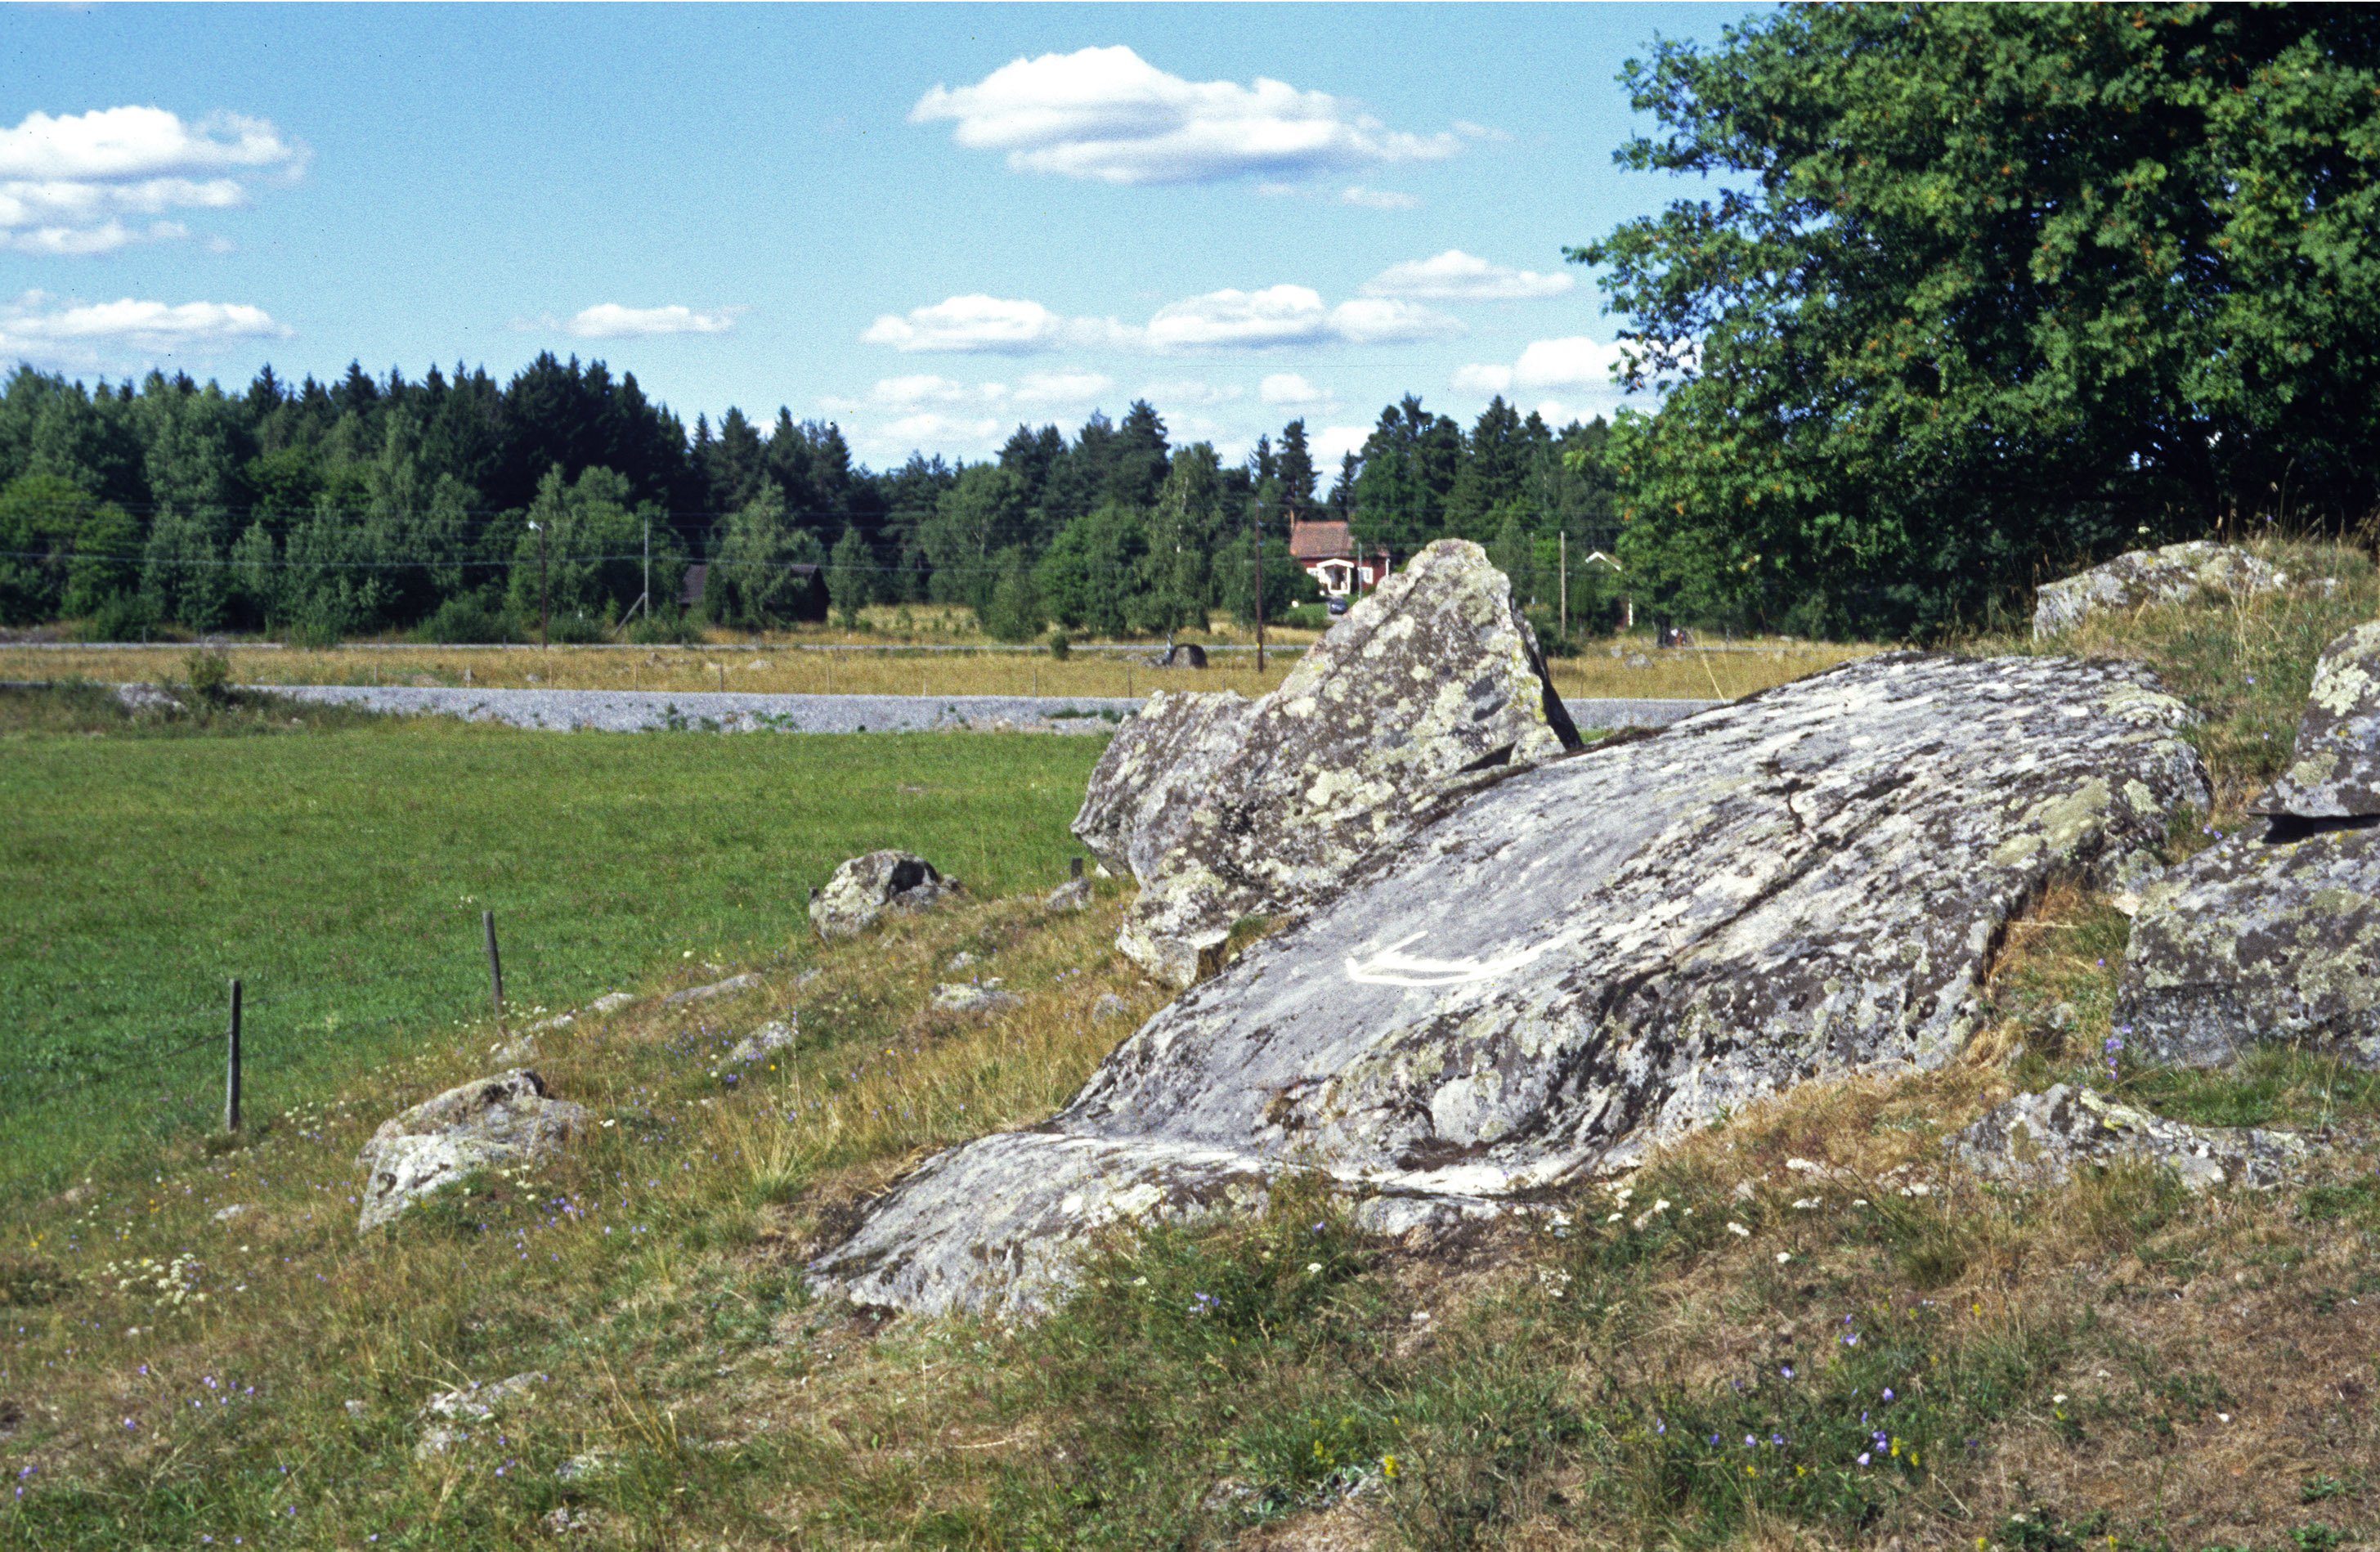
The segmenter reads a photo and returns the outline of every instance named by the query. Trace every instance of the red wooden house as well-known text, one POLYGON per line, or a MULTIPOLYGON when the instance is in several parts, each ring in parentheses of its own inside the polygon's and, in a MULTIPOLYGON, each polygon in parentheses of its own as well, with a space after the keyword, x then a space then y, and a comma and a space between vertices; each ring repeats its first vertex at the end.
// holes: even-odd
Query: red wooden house
POLYGON ((1343 599, 1376 587, 1390 575, 1391 556, 1386 547, 1366 547, 1361 554, 1346 521, 1304 521, 1292 518, 1289 543, 1290 556, 1314 578, 1327 598, 1343 599))

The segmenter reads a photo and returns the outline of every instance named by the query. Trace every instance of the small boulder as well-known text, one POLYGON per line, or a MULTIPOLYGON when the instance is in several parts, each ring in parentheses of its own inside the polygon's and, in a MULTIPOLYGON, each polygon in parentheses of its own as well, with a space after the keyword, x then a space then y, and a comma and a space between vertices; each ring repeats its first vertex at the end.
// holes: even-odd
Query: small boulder
POLYGON ((497 1413, 528 1399, 533 1387, 547 1376, 534 1373, 523 1373, 484 1385, 474 1385, 433 1395, 419 1412, 423 1419, 437 1419, 426 1428, 414 1451, 417 1460, 431 1460, 468 1440, 470 1425, 491 1420, 497 1413))
POLYGON ((756 1061, 795 1044, 797 1032, 796 1025, 791 1021, 771 1021, 762 1025, 730 1051, 729 1061, 747 1064, 756 1061))
POLYGON ((1464 777, 1494 767, 1533 765, 1582 745, 1551 685, 1532 630, 1512 600, 1509 581, 1475 543, 1437 540, 1340 621, 1277 690, 1251 705, 1236 696, 1156 697, 1117 737, 1095 771, 1075 832, 1105 862, 1128 866, 1141 885, 1117 946, 1151 975, 1179 987, 1195 981, 1239 918, 1302 914, 1366 858, 1391 850, 1414 831, 1420 811, 1464 777))
POLYGON ((2136 1060, 2198 1069, 2229 1067, 2258 1043, 2293 1043, 2367 1070, 2380 1069, 2380 818, 2314 820, 2282 818, 2254 821, 2164 875, 2147 890, 2131 932, 2113 1019, 2136 1060))
POLYGON ((959 983, 946 983, 936 985, 929 1005, 936 1011, 962 1013, 994 1013, 1020 1005, 1022 1000, 1014 994, 999 989, 996 982, 990 986, 959 983))
POLYGON ((754 988, 761 985, 761 977, 756 973, 747 972, 717 982, 687 988, 665 996, 662 1000, 664 1007, 683 1006, 689 1003, 712 1000, 754 988))
POLYGON ((2234 597, 2286 587, 2288 576, 2243 549, 2198 540, 2125 553, 2103 564, 2040 588, 2032 632, 2035 640, 2061 634, 2097 612, 2188 601, 2204 593, 2234 597))
POLYGON ((2250 806, 2256 813, 2316 818, 2380 814, 2380 622, 2357 626, 2330 643, 2318 660, 2307 704, 2297 730, 2291 767, 2250 806))
POLYGON ((2262 1129, 2202 1127, 2176 1122, 2107 1099, 2094 1089, 2058 1084, 2041 1093, 2016 1096, 1946 1142, 1951 1155, 1985 1178, 2044 1184, 2063 1182, 2078 1167, 2130 1161, 2168 1166, 2192 1192, 2228 1182, 2266 1189, 2287 1182, 2301 1173, 2309 1157, 2308 1146, 2297 1134, 2262 1129))
POLYGON ((913 913, 928 909, 962 890, 957 881, 941 874, 922 857, 896 850, 881 850, 845 861, 809 904, 809 918, 822 940, 854 938, 890 913, 913 913))
POLYGON ((623 991, 614 991, 598 997, 589 1006, 589 1012, 601 1015, 607 1015, 633 1004, 638 999, 635 994, 623 991))
POLYGON ((115 695, 120 704, 134 714, 152 713, 168 715, 185 710, 183 703, 168 691, 154 684, 127 684, 116 686, 115 695))
POLYGON ((1089 909, 1093 902, 1090 882, 1084 879, 1074 879, 1060 886, 1045 898, 1043 909, 1053 912, 1078 912, 1089 909))
POLYGON ((358 1231, 367 1231, 395 1218, 416 1201, 471 1171, 497 1164, 541 1160, 556 1153, 589 1124, 589 1113, 581 1105, 552 1097, 541 1077, 525 1069, 458 1085, 381 1124, 358 1158, 367 1174, 358 1231))

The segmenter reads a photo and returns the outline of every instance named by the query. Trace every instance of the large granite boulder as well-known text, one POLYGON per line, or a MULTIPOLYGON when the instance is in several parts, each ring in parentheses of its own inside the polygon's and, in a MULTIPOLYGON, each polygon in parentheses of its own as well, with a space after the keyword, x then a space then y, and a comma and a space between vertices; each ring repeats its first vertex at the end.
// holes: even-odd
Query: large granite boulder
POLYGON ((2195 1191, 2227 1182, 2265 1190, 2288 1182, 2303 1170, 2311 1153, 2303 1138, 2290 1132, 2251 1128, 2203 1127, 2169 1120, 2109 1099, 2093 1089, 2059 1084, 2039 1093, 2016 1095, 1946 1142, 1950 1155, 1984 1178, 2042 1185, 2064 1182, 2078 1169, 2126 1161, 2171 1169, 2187 1188, 2195 1191))
POLYGON ((1477 1215, 1503 1194, 1629 1166, 1650 1146, 1752 1099, 1828 1073, 1933 1068, 1953 1058, 1982 1016, 1981 988, 2010 917, 2061 874, 2111 883, 2162 836, 2170 807, 2208 799, 2203 766, 2178 733, 2192 715, 2138 665, 2046 658, 1984 661, 1904 652, 1844 666, 1630 740, 1532 768, 1481 772, 1409 818, 1417 834, 1360 864, 1343 888, 1161 1011, 1113 1053, 1073 1102, 1042 1130, 978 1141, 929 1161, 874 1206, 851 1242, 813 1267, 819 1285, 861 1302, 929 1310, 1029 1311, 1048 1298, 1064 1251, 1112 1203, 1184 1213, 1287 1167, 1324 1169, 1366 1200, 1364 1221, 1390 1228, 1477 1215))
POLYGON ((2362 1069, 2380 1068, 2380 818, 2315 821, 2282 818, 2253 821, 2161 878, 2146 893, 2131 929, 2114 1014, 2119 1035, 2137 1060, 2195 1068, 2228 1067, 2260 1042, 2288 1042, 2338 1056, 2362 1069))
POLYGON ((2243 595, 2287 586, 2287 576, 2243 549, 2198 540, 2125 553, 2103 564, 2040 588, 2037 593, 2032 633, 2036 640, 2061 634, 2094 613, 2110 610, 2130 610, 2150 604, 2187 602, 2204 594, 2225 596, 2243 595))
POLYGON ((2293 764, 2251 806, 2254 812, 2314 818, 2380 814, 2380 622, 2355 627, 2329 644, 2318 660, 2306 708, 2302 713, 2293 746, 2293 764))
POLYGON ((1192 983, 1240 917, 1303 912, 1366 858, 1411 835, 1418 809, 1467 772, 1511 763, 1534 764, 1581 744, 1551 685, 1530 627, 1512 600, 1509 580, 1468 540, 1434 542, 1331 628, 1278 690, 1251 704, 1235 695, 1158 697, 1113 742, 1094 775, 1075 832, 1111 867, 1128 866, 1141 887, 1118 939, 1119 948, 1151 974, 1178 986, 1192 983))
POLYGON ((855 938, 890 914, 921 912, 961 891, 957 880, 945 877, 922 857, 898 850, 880 850, 844 862, 808 904, 809 920, 823 940, 855 938))
POLYGON ((416 1201, 474 1170, 496 1165, 535 1162, 550 1158, 588 1127, 590 1118, 584 1106, 552 1097, 537 1073, 523 1069, 458 1085, 382 1123, 358 1158, 367 1175, 358 1223, 359 1233, 392 1220, 416 1201))

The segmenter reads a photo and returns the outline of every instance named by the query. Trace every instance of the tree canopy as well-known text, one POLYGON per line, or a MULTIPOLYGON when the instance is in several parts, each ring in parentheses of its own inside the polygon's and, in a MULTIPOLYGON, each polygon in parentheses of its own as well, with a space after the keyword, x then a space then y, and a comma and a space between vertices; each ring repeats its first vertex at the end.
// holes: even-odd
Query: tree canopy
POLYGON ((2380 16, 2362 6, 1797 6, 1728 30, 1714 48, 1664 41, 1623 75, 1634 105, 1665 126, 1616 153, 1629 168, 1707 176, 1716 190, 1626 224, 1569 256, 1599 266, 1633 357, 1626 380, 1658 395, 1655 409, 1620 417, 1608 453, 1631 564, 1688 611, 1793 619, 1810 628, 1919 632, 2009 604, 2031 583, 2110 552, 2253 520, 2350 525, 2380 503, 2380 16))

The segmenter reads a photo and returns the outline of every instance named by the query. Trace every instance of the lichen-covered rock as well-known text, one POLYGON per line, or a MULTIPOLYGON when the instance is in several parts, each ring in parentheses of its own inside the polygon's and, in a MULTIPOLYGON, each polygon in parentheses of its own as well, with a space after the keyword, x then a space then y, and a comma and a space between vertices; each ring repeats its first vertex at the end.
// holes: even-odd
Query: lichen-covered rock
POLYGON ((2285 818, 2251 823, 2164 876, 2147 891, 2132 927, 2113 1017, 2133 1057, 2151 1062, 2197 1068, 2228 1067, 2260 1042, 2285 1042, 2339 1056, 2362 1069, 2380 1068, 2380 820, 2309 821, 2285 818))
POLYGON ((1238 918, 1303 912, 1365 859, 1410 835, 1415 812, 1467 771, 1545 760, 1581 743, 1548 679, 1530 627, 1512 602, 1508 579, 1468 540, 1434 542, 1331 628, 1278 690, 1252 705, 1232 697, 1160 697, 1114 743, 1094 774, 1075 833, 1105 861, 1128 865, 1141 886, 1117 945, 1151 975, 1187 986, 1238 918))
POLYGON ((921 857, 896 850, 880 850, 844 862, 809 904, 809 920, 823 940, 854 938, 890 913, 912 913, 928 909, 961 891, 957 880, 945 877, 921 857))
POLYGON ((2239 596, 2287 586, 2288 576, 2243 549, 2198 540, 2125 553, 2103 564, 2040 588, 2032 631, 2036 640, 2066 632, 2092 613, 2158 603, 2184 603, 2204 593, 2239 596))
MULTIPOLYGON (((1229 1153, 1245 1178, 1299 1163, 1327 1170, 1357 1194, 1395 1194, 1451 1206, 1630 1165, 1650 1142, 1821 1074, 1935 1067, 1957 1053, 1980 1017, 1979 988, 2010 916, 2060 874, 2107 879, 2162 835, 2170 806, 2207 801, 2204 768, 2177 734, 2192 715, 2137 664, 1890 654, 1828 672, 1642 737, 1523 770, 1486 773, 1415 817, 1418 835, 1361 865, 1343 888, 1161 1011, 1119 1047, 1047 1134, 1101 1142, 1100 1170, 1161 1191, 1180 1153, 1229 1153)), ((991 1138, 932 1160, 880 1205, 865 1228, 875 1300, 898 1303, 900 1288, 968 1286, 979 1268, 1049 1265, 1051 1246, 1014 1247, 1004 1236, 1064 1232, 1063 1190, 1019 1162, 1053 1145, 991 1138), (1001 1202, 997 1225, 928 1202, 1001 1202)))
POLYGON ((663 997, 661 1003, 665 1007, 674 1007, 731 996, 758 988, 762 982, 758 973, 745 972, 720 981, 681 989, 663 997))
POLYGON ((2380 622, 2355 627, 2329 644, 2320 657, 2295 738, 2292 765, 2251 806, 2254 812, 2314 818, 2380 814, 2380 622))
POLYGON ((1235 691, 1191 693, 1159 690, 1151 695, 1137 713, 1123 723, 1092 774, 1072 831, 1112 875, 1152 877, 1163 854, 1187 837, 1190 815, 1244 742, 1257 705, 1235 691))
POLYGON ((1051 912, 1080 912, 1089 909, 1093 902, 1091 884, 1087 879, 1075 878, 1059 886, 1044 899, 1043 909, 1051 912))
POLYGON ((1951 1155, 1985 1178, 2041 1184, 2062 1183, 2077 1167, 2128 1161, 2169 1167, 2192 1192, 2226 1182, 2270 1189, 2300 1175, 2310 1155, 2305 1141, 2296 1134, 2265 1129, 2201 1127, 2169 1120, 2108 1099, 2089 1087, 2073 1088, 2060 1083, 2041 1093, 2016 1096, 1946 1142, 1951 1155))
POLYGON ((473 1170, 492 1165, 539 1161, 554 1154, 589 1126, 589 1116, 585 1107, 552 1097, 538 1073, 523 1069, 460 1085, 382 1123, 358 1158, 367 1175, 358 1229, 360 1233, 393 1219, 414 1202, 473 1170))
POLYGON ((930 1007, 936 1011, 966 1014, 1002 1012, 1021 1005, 1022 998, 1000 989, 996 979, 990 986, 970 983, 942 983, 936 986, 930 999, 930 1007))
POLYGON ((765 1022, 730 1050, 728 1061, 735 1063, 749 1064, 796 1044, 798 1029, 797 1020, 765 1022))

